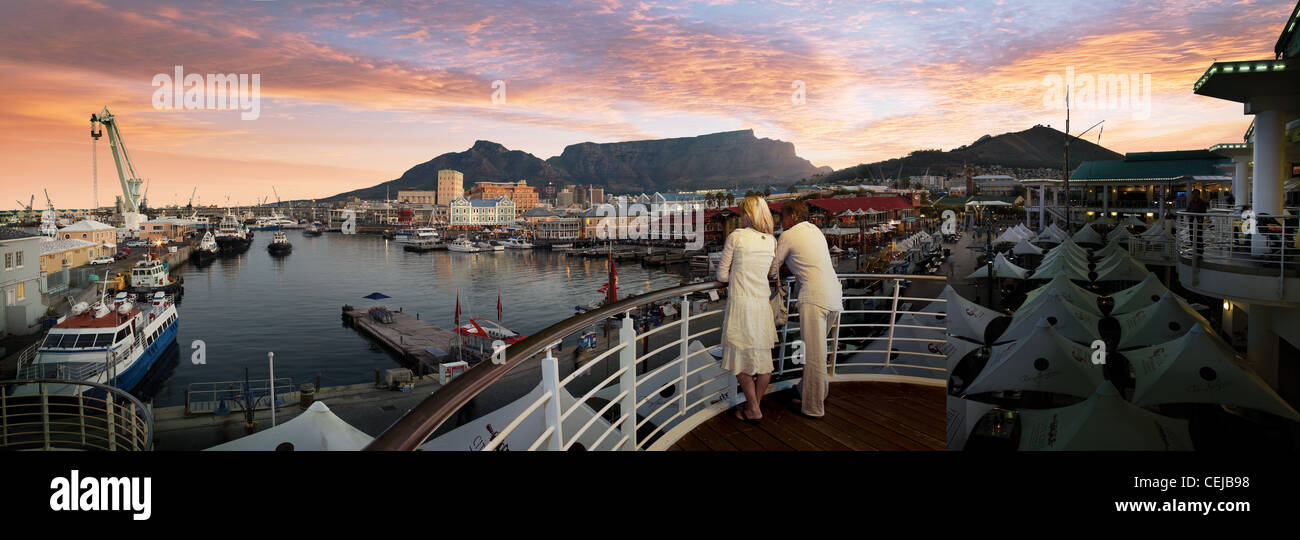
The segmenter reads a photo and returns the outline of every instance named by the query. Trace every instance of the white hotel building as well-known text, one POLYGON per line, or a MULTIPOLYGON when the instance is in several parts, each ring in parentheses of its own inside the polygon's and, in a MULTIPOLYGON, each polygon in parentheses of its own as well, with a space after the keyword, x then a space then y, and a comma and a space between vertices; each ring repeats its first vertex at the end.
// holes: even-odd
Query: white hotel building
POLYGON ((514 223, 516 214, 516 204, 508 197, 504 196, 494 200, 475 200, 467 199, 461 196, 451 202, 448 209, 448 225, 452 227, 486 227, 510 225, 514 223))

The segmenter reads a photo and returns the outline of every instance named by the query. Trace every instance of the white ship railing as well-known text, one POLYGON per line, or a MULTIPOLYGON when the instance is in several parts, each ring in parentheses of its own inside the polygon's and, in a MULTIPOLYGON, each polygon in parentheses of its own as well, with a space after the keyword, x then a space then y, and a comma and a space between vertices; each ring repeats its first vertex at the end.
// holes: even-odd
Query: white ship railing
POLYGON ((132 395, 115 387, 89 382, 45 379, 0 381, 0 450, 70 450, 147 451, 152 449, 153 421, 150 410, 132 395), (9 395, 19 386, 38 389, 35 394, 9 395))
MULTIPOLYGON (((569 450, 585 439, 580 448, 591 450, 662 450, 706 420, 744 401, 733 374, 718 368, 707 347, 691 351, 690 343, 720 332, 723 309, 693 311, 691 295, 725 290, 725 283, 706 282, 675 287, 631 298, 562 321, 506 348, 497 363, 486 360, 467 371, 408 412, 367 448, 373 450, 412 450, 420 445, 463 405, 515 367, 539 357, 542 392, 481 449, 494 450, 528 419, 541 411, 545 427, 526 449, 569 450), (618 317, 617 338, 610 338, 607 348, 562 379, 554 350, 566 338, 612 317, 618 317), (671 304, 678 318, 639 332, 632 312, 671 304), (598 365, 604 378, 587 389, 570 392, 576 382, 596 373, 598 365), (584 406, 596 412, 578 428, 566 421, 584 406), (558 398, 567 393, 575 396, 572 402, 558 398), (707 380, 691 380, 706 373, 713 373, 707 380), (656 406, 652 403, 657 395, 664 399, 656 406), (595 398, 601 392, 611 399, 595 398)), ((827 338, 828 368, 832 381, 886 381, 943 386, 946 380, 945 356, 937 349, 945 342, 943 326, 897 324, 900 314, 936 315, 910 306, 923 302, 944 302, 942 298, 904 295, 905 281, 918 280, 943 283, 944 276, 873 274, 844 274, 840 281, 880 288, 881 294, 847 295, 840 322, 833 325, 827 338), (928 337, 905 337, 897 331, 902 328, 932 332, 928 337), (899 347, 908 343, 923 343, 934 348, 922 353, 899 347), (880 349, 867 348, 876 341, 886 345, 880 349)), ((795 294, 789 294, 790 322, 781 332, 770 392, 794 386, 802 374, 797 340, 791 339, 799 331, 795 294)), ((792 281, 782 284, 794 293, 792 281)))
POLYGON ((1239 213, 1202 213, 1178 212, 1175 238, 1177 258, 1191 267, 1193 283, 1197 281, 1202 268, 1277 278, 1277 291, 1280 297, 1283 293, 1286 278, 1300 276, 1300 215, 1255 215, 1253 223, 1239 213))

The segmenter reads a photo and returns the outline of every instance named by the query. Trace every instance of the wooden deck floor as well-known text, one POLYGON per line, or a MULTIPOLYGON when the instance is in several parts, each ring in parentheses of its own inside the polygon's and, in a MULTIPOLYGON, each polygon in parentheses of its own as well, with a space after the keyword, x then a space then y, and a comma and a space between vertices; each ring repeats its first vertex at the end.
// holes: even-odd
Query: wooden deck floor
POLYGON ((832 383, 826 406, 826 415, 820 419, 807 418, 792 410, 791 401, 797 395, 791 390, 770 394, 763 400, 763 419, 757 426, 736 419, 730 411, 715 416, 677 441, 670 450, 817 450, 834 451, 857 450, 945 450, 944 388, 900 383, 866 382, 832 383))

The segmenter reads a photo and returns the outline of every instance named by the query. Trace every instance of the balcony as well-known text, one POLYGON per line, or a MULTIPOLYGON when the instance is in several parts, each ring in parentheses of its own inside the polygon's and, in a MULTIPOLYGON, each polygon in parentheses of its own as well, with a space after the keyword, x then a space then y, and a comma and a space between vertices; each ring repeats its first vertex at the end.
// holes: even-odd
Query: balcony
POLYGON ((1179 212, 1174 239, 1180 282, 1189 289, 1209 296, 1265 305, 1294 307, 1300 303, 1300 250, 1297 246, 1297 234, 1300 230, 1300 216, 1258 216, 1253 231, 1239 213, 1199 213, 1179 212))
POLYGON ((417 405, 370 444, 369 450, 434 449, 458 430, 490 418, 481 435, 490 439, 472 444, 469 449, 586 450, 857 450, 940 449, 944 448, 946 368, 942 316, 944 278, 938 276, 847 274, 839 276, 845 288, 845 310, 826 338, 831 386, 825 418, 809 420, 786 406, 802 373, 796 285, 785 282, 790 294, 790 322, 779 334, 773 375, 761 424, 751 425, 737 420, 728 411, 745 400, 732 373, 721 370, 711 348, 719 342, 722 305, 708 309, 698 296, 721 293, 727 286, 718 282, 695 283, 648 293, 566 319, 504 349, 497 362, 485 361, 471 368, 417 405), (467 420, 462 408, 502 378, 540 367, 540 385, 508 406, 467 420), (558 359, 551 352, 562 340, 613 319, 617 328, 598 353, 561 380, 558 359), (652 309, 672 314, 658 327, 638 323, 652 309))
POLYGON ((26 380, 0 381, 0 450, 70 450, 147 451, 152 449, 153 421, 150 412, 137 398, 117 388, 96 383, 51 379, 30 379, 26 380), (32 394, 10 395, 17 387, 34 385, 37 391, 32 394))

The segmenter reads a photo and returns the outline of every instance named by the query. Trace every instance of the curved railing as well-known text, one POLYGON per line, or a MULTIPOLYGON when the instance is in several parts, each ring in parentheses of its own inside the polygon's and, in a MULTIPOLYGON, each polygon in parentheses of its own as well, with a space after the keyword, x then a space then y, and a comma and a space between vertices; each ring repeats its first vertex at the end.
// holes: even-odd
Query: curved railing
POLYGON ((91 382, 50 379, 0 381, 0 450, 71 450, 148 451, 152 449, 153 421, 150 411, 135 397, 119 388, 91 382), (36 392, 10 395, 16 389, 30 390, 34 385, 36 392))
MULTIPOLYGON (((513 369, 540 355, 541 392, 478 450, 498 450, 512 434, 527 422, 542 426, 523 446, 528 449, 662 449, 703 421, 743 401, 732 374, 719 368, 702 339, 720 340, 721 305, 708 310, 708 301, 690 296, 725 290, 726 284, 714 281, 674 287, 637 296, 562 321, 506 348, 500 363, 479 363, 415 406, 369 445, 368 450, 411 450, 420 446, 459 409, 513 369), (551 352, 564 338, 618 315, 617 338, 610 338, 608 347, 561 379, 558 360, 551 352), (639 331, 632 312, 669 306, 664 324, 639 331), (601 365, 603 379, 571 395, 569 391, 578 381, 589 383, 601 365)), ((882 380, 942 385, 945 378, 943 325, 921 323, 897 324, 900 313, 929 318, 936 313, 908 307, 911 302, 943 302, 943 298, 903 296, 906 281, 944 282, 940 276, 869 274, 845 274, 845 310, 827 338, 831 381, 882 380)), ((790 323, 780 333, 779 353, 775 357, 772 391, 794 386, 802 372, 795 295, 789 294, 790 323)), ((793 280, 782 284, 793 293, 793 280)))

